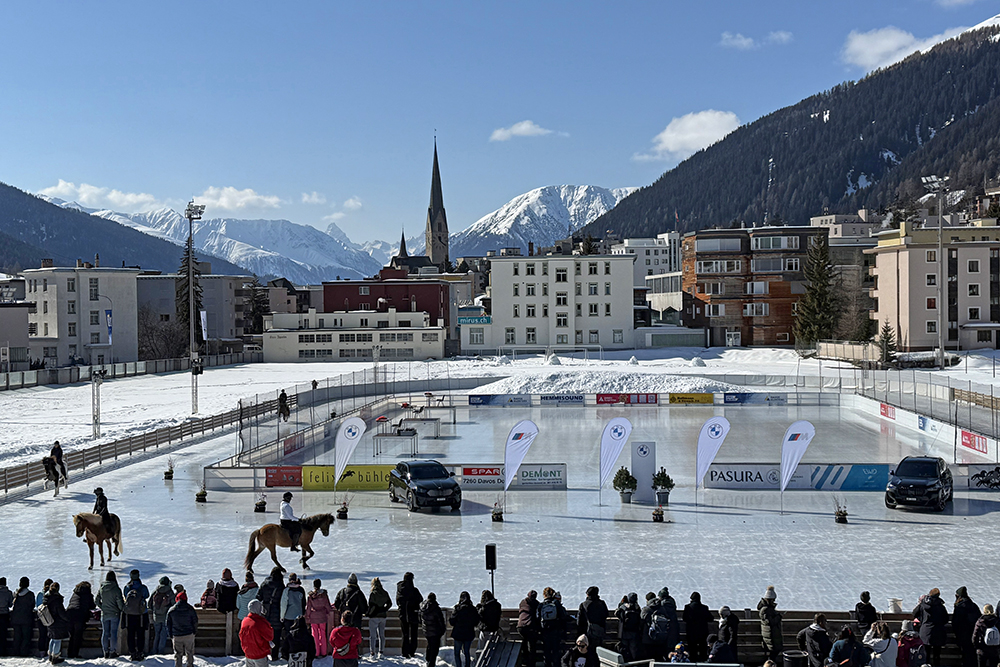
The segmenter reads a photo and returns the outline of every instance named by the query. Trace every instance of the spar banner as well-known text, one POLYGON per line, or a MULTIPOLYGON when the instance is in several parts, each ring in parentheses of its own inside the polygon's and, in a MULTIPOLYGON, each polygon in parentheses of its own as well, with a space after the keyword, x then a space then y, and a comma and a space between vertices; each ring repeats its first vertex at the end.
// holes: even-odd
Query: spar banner
POLYGON ((575 395, 540 395, 540 403, 542 407, 550 406, 584 406, 585 402, 583 393, 575 395))
MULTIPOLYGON (((791 490, 858 491, 884 491, 889 478, 890 464, 810 464, 798 464, 787 486, 791 490)), ((713 463, 709 468, 704 483, 705 488, 744 490, 778 490, 780 486, 780 463, 713 463)))
POLYGON ((722 445, 730 430, 730 423, 726 418, 718 416, 708 419, 703 425, 699 434, 697 450, 696 479, 696 489, 703 483, 704 477, 722 445))
POLYGON ((505 449, 504 470, 504 491, 510 486, 518 472, 519 468, 531 445, 538 434, 538 426, 530 420, 522 420, 513 427, 508 436, 505 449))
POLYGON ((657 404, 657 399, 658 395, 654 393, 650 394, 645 393, 641 394, 629 393, 598 393, 596 396, 596 401, 598 405, 610 405, 614 404, 629 405, 644 405, 657 404))
POLYGON ((335 441, 335 473, 340 473, 339 475, 335 474, 335 483, 346 472, 346 468, 349 461, 367 428, 366 422, 358 417, 349 417, 342 422, 337 433, 335 441))
POLYGON ((520 407, 531 407, 531 397, 527 394, 510 394, 508 395, 469 395, 469 406, 520 407))
POLYGON ((780 490, 784 491, 815 434, 815 428, 811 423, 805 420, 793 422, 786 431, 782 442, 781 465, 781 479, 780 490))
POLYGON ((960 444, 964 447, 980 453, 985 454, 988 452, 987 441, 986 437, 962 429, 961 432, 960 444))
MULTIPOLYGON (((526 464, 522 462, 509 487, 516 489, 545 490, 565 490, 567 486, 566 476, 567 464, 563 463, 547 464, 526 464)), ((461 476, 463 489, 504 490, 505 470, 503 464, 487 465, 457 466, 454 471, 461 476)))
POLYGON ((710 393, 670 393, 668 401, 670 405, 710 405, 714 403, 714 394, 710 393))
POLYGON ((615 464, 625 445, 632 431, 632 424, 627 418, 617 417, 610 420, 605 427, 601 439, 599 488, 602 488, 614 469, 615 464))
POLYGON ((724 393, 724 404, 729 405, 776 405, 783 406, 787 404, 787 394, 781 393, 724 393))

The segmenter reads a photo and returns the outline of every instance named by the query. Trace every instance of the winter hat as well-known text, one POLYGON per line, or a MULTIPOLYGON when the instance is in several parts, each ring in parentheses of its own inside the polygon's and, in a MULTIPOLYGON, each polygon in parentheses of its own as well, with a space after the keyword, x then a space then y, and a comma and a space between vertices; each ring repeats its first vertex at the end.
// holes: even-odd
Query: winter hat
POLYGON ((939 596, 941 591, 937 588, 933 588, 929 591, 928 596, 933 597, 939 596))
POLYGON ((30 582, 28 577, 21 577, 19 581, 19 587, 23 589, 28 588, 30 582))
POLYGON ((773 585, 768 585, 766 591, 764 595, 764 599, 769 600, 776 600, 776 593, 773 585))
POLYGON ((647 602, 656 598, 656 594, 651 591, 646 594, 645 599, 647 602))
POLYGON ((313 584, 314 589, 320 589, 322 584, 321 580, 317 578, 318 579, 314 579, 313 584))
POLYGON ((358 583, 357 575, 355 573, 351 573, 347 579, 347 583, 350 585, 357 585, 358 583))
POLYGON ((660 589, 660 590, 657 597, 662 598, 660 599, 665 599, 670 596, 669 595, 669 591, 667 587, 664 587, 660 589))
POLYGON ((6 586, 7 584, 7 582, 6 577, 0 577, 0 586, 6 586))
POLYGON ((215 585, 215 583, 213 580, 209 579, 206 585, 207 590, 208 589, 213 589, 215 585))
POLYGON ((178 593, 186 591, 183 585, 179 583, 174 585, 174 591, 178 593))
POLYGON ((730 608, 727 606, 722 606, 719 611, 720 617, 724 617, 728 616, 731 612, 730 608))
POLYGON ((263 615, 263 604, 261 600, 254 599, 249 602, 248 608, 248 612, 259 615, 263 615))
POLYGON ((863 591, 860 595, 860 600, 863 602, 868 603, 870 600, 870 595, 869 591, 863 591))
POLYGON ((527 598, 532 599, 532 600, 537 599, 537 591, 533 590, 529 590, 527 594, 527 598))
POLYGON ((914 628, 914 622, 911 620, 903 620, 901 627, 902 632, 913 632, 914 628))
POLYGON ((562 597, 561 598, 561 593, 558 591, 556 591, 554 595, 554 599, 558 601, 561 601, 562 597))
POLYGON ((596 586, 590 586, 586 591, 586 597, 595 597, 599 595, 599 588, 596 586))
POLYGON ((696 591, 691 593, 690 597, 690 601, 699 603, 701 602, 701 598, 700 593, 696 591))
POLYGON ((631 592, 628 596, 628 602, 633 604, 637 604, 637 593, 633 592, 631 592))
POLYGON ((232 573, 231 569, 227 568, 225 568, 222 573, 222 580, 231 580, 232 578, 232 573))
POLYGON ((683 651, 684 649, 684 645, 683 643, 679 643, 675 645, 675 651, 683 651))
POLYGON ((436 600, 436 594, 432 592, 431 592, 427 594, 427 600, 431 602, 435 602, 436 600))
POLYGON ((968 598, 967 587, 963 586, 956 589, 956 598, 968 598))
POLYGON ((176 594, 175 599, 176 602, 187 601, 187 597, 186 592, 182 590, 176 594))
POLYGON ((167 576, 164 576, 159 579, 159 584, 165 586, 170 586, 171 582, 167 576))
POLYGON ((576 641, 577 646, 578 645, 589 646, 589 641, 586 635, 585 634, 579 636, 576 641))
POLYGON ((134 569, 130 571, 130 579, 135 580, 139 580, 140 578, 140 573, 138 569, 134 569))

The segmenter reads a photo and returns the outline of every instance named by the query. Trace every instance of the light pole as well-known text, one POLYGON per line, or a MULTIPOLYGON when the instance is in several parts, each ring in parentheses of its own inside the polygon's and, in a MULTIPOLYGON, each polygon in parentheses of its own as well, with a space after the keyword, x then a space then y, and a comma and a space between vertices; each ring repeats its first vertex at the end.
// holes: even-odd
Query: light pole
POLYGON ((109 325, 109 334, 108 334, 110 350, 112 369, 114 368, 113 339, 112 331, 113 327, 113 312, 114 308, 113 301, 110 297, 102 294, 98 294, 98 297, 108 300, 111 307, 110 312, 110 316, 105 318, 109 325))
POLYGON ((189 311, 189 347, 192 389, 192 414, 198 414, 198 397, 197 378, 201 370, 195 343, 195 316, 194 287, 193 283, 194 273, 193 221, 201 219, 205 209, 205 205, 195 205, 192 199, 188 204, 184 214, 189 223, 188 249, 190 253, 188 257, 188 289, 189 311))
POLYGON ((944 278, 943 229, 943 196, 947 186, 948 177, 938 178, 935 174, 920 178, 926 190, 937 194, 938 204, 937 255, 938 268, 936 281, 937 285, 936 295, 937 315, 937 335, 938 341, 937 364, 940 369, 944 369, 944 315, 945 301, 943 296, 944 278))
POLYGON ((378 365, 379 357, 382 346, 380 345, 372 345, 373 357, 374 386, 375 394, 377 394, 378 370, 378 365))
POLYGON ((106 375, 107 371, 103 369, 98 370, 92 370, 91 374, 92 388, 92 435, 93 439, 97 439, 101 437, 101 431, 100 422, 101 418, 100 393, 100 387, 106 375))

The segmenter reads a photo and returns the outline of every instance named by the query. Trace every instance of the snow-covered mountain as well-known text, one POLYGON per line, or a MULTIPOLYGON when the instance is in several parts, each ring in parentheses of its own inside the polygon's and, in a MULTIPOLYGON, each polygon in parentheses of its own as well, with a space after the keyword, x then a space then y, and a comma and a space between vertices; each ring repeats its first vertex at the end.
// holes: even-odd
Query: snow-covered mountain
MULTIPOLYGON (((260 276, 270 275, 284 277, 295 283, 313 284, 338 277, 361 278, 375 274, 382 265, 351 242, 344 233, 333 225, 325 233, 313 227, 284 220, 247 220, 228 218, 213 218, 194 222, 193 230, 195 245, 198 250, 227 260, 260 276)), ((87 209, 77 203, 42 197, 54 204, 83 211, 180 245, 185 244, 188 233, 188 222, 180 213, 168 208, 142 213, 127 214, 108 210, 87 209)))
MULTIPOLYGON (((396 255, 399 249, 399 245, 398 241, 394 241, 372 240, 356 246, 361 250, 369 255, 383 266, 388 264, 390 258, 396 255)), ((425 247, 425 237, 423 233, 406 239, 406 245, 408 254, 413 255, 418 255, 423 254, 425 247)))

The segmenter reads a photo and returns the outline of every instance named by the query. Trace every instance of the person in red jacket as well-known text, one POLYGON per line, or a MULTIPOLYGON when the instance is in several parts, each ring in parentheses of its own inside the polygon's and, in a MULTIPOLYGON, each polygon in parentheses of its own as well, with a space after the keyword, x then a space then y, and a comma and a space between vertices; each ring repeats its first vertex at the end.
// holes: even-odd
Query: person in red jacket
POLYGON ((264 616, 263 603, 259 600, 251 600, 248 607, 248 615, 243 619, 239 633, 240 642, 245 656, 248 667, 267 667, 274 636, 271 624, 264 616))
POLYGON ((352 625, 353 615, 351 611, 345 611, 342 616, 340 625, 331 632, 330 639, 330 645, 332 649, 334 667, 359 667, 359 648, 362 642, 362 634, 360 630, 352 625))

